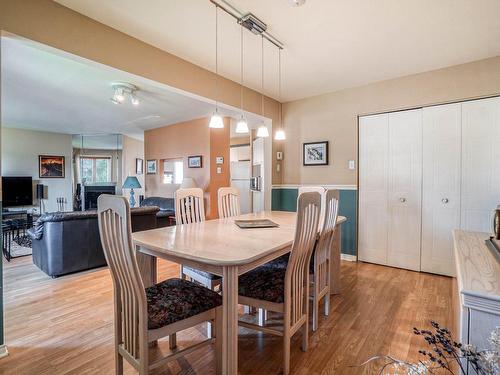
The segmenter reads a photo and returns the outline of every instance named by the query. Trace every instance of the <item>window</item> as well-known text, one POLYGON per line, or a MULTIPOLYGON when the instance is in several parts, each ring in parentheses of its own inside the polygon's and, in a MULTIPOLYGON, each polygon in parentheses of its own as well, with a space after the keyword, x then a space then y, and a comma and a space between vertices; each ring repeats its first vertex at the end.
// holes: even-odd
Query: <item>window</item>
POLYGON ((163 183, 166 184, 181 184, 183 180, 183 163, 182 159, 172 159, 168 160, 163 160, 163 174, 164 172, 163 183))
POLYGON ((98 183, 111 182, 112 178, 111 171, 111 157, 96 157, 86 156, 80 158, 81 167, 80 171, 80 175, 82 182, 91 183, 98 183))

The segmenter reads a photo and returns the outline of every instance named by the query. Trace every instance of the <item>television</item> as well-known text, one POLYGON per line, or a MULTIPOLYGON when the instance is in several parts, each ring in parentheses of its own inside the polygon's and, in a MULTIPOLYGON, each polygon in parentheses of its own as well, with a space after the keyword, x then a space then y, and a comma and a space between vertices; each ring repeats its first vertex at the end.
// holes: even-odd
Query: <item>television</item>
POLYGON ((4 207, 23 206, 33 206, 33 186, 32 177, 2 177, 3 205, 4 207))

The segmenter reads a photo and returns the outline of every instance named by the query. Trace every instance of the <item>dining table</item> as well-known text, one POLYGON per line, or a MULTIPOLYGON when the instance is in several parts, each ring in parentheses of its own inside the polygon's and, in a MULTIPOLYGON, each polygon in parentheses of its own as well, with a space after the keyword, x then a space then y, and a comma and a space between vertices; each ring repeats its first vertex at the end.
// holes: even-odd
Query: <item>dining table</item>
MULTIPOLYGON (((222 362, 217 372, 226 375, 238 374, 238 277, 243 274, 290 251, 294 239, 296 220, 296 212, 274 211, 263 211, 259 213, 247 214, 229 218, 210 220, 197 223, 179 225, 138 232, 132 234, 138 264, 145 287, 157 284, 157 258, 159 258, 222 276, 223 317, 222 362), (279 225, 272 228, 251 228, 243 229, 234 224, 236 220, 267 219, 279 225)), ((331 293, 338 293, 340 289, 340 256, 341 252, 340 225, 348 219, 340 215, 337 220, 338 226, 331 256, 331 293)))

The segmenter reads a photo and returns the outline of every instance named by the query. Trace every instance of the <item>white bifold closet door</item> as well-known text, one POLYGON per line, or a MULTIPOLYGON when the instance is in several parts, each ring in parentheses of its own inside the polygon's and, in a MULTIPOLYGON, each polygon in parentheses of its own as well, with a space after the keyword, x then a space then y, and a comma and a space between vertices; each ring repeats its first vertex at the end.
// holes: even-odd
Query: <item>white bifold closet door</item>
POLYGON ((359 215, 362 219, 359 223, 358 255, 360 260, 381 264, 387 264, 388 232, 388 221, 387 200, 389 135, 388 114, 359 117, 359 163, 361 167, 359 171, 359 215))
POLYGON ((471 101, 462 103, 462 197, 461 226, 463 230, 486 232, 491 232, 491 219, 492 211, 500 202, 500 97, 471 101))
POLYGON ((388 242, 387 265, 419 271, 420 267, 422 183, 422 109, 412 110, 388 113, 389 145, 388 158, 389 164, 388 177, 388 242))
POLYGON ((423 168, 422 233, 421 270, 427 272, 455 276, 452 230, 460 228, 461 160, 461 103, 423 108, 423 168))

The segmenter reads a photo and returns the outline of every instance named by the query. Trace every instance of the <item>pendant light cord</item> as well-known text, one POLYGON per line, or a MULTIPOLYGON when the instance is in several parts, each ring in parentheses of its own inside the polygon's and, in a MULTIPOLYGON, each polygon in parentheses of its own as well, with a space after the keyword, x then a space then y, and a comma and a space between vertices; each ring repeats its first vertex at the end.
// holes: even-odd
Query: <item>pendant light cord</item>
POLYGON ((282 93, 282 73, 281 54, 281 49, 278 49, 279 55, 278 53, 279 69, 279 87, 278 98, 280 107, 280 111, 279 113, 280 117, 279 122, 280 120, 280 124, 281 130, 283 130, 283 126, 282 107, 282 97, 281 99, 282 93))
POLYGON ((264 38, 265 37, 261 36, 261 56, 262 60, 261 75, 261 99, 262 97, 261 104, 261 115, 264 116, 264 38))
POLYGON ((217 113, 218 107, 218 7, 219 6, 215 5, 215 56, 215 70, 216 74, 215 81, 215 93, 216 111, 217 113))
POLYGON ((240 24, 240 63, 241 61, 240 70, 240 103, 241 115, 243 118, 243 85, 244 57, 243 36, 244 36, 243 31, 243 26, 241 22, 240 24))

